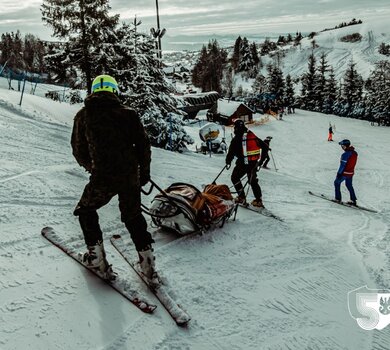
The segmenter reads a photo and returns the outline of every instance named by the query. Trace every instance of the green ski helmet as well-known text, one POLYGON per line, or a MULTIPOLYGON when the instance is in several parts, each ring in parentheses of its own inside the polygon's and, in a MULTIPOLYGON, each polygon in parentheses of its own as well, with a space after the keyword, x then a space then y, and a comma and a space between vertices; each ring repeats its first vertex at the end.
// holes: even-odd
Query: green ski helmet
POLYGON ((92 85, 92 93, 94 93, 104 91, 113 92, 111 93, 117 94, 119 90, 118 89, 118 84, 116 80, 112 77, 108 75, 99 75, 93 80, 92 85))

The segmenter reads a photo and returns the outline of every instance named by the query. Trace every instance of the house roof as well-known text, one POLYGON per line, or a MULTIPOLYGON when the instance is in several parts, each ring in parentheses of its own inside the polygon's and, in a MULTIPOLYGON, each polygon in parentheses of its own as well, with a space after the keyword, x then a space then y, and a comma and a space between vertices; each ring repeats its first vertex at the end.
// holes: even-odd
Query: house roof
POLYGON ((218 113, 225 116, 230 116, 234 114, 241 105, 243 105, 249 112, 253 112, 250 108, 241 102, 223 99, 219 99, 217 102, 217 113, 218 113))

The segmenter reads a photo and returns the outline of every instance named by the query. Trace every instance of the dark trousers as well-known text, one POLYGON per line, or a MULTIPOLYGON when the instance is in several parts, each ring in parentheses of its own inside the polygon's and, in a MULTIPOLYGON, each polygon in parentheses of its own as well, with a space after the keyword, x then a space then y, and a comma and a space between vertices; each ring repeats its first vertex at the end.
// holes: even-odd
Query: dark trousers
POLYGON ((262 199, 262 194, 260 186, 258 182, 257 174, 256 169, 257 161, 251 162, 247 165, 241 164, 237 164, 233 170, 231 177, 231 181, 232 181, 238 195, 244 199, 245 195, 241 179, 245 175, 247 175, 249 183, 252 189, 254 196, 256 200, 262 199))
POLYGON ((335 190, 335 196, 336 200, 341 200, 341 188, 340 190, 341 184, 344 180, 346 185, 346 186, 350 194, 350 197, 351 201, 356 201, 356 197, 354 189, 352 183, 352 177, 347 177, 343 176, 339 178, 336 178, 334 182, 335 190))
POLYGON ((263 167, 267 167, 268 163, 269 163, 270 159, 269 155, 267 155, 264 160, 263 167))
POLYGON ((78 216, 81 228, 87 245, 95 245, 98 241, 102 241, 103 237, 99 222, 99 217, 96 211, 107 204, 114 196, 118 195, 119 203, 119 207, 121 214, 121 220, 125 225, 128 230, 138 252, 150 244, 154 242, 150 234, 147 230, 147 223, 141 212, 141 198, 139 184, 130 182, 128 178, 100 178, 91 176, 90 181, 86 186, 79 202, 73 214, 78 216))

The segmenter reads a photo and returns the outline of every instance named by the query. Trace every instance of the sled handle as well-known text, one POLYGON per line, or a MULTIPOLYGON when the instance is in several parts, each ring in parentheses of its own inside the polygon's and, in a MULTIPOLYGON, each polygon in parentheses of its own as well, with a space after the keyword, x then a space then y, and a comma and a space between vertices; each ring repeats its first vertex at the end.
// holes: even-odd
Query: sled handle
POLYGON ((225 165, 214 180, 213 180, 212 184, 216 184, 216 181, 220 176, 225 169, 227 169, 227 164, 225 164, 225 165))

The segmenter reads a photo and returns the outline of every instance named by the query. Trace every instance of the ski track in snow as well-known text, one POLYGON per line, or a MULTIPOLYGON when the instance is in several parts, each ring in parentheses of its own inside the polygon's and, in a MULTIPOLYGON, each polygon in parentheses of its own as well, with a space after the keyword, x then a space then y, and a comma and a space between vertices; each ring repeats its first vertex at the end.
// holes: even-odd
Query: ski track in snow
MULTIPOLYGON (((0 348, 9 349, 180 349, 385 349, 390 339, 386 332, 363 332, 348 314, 347 292, 367 284, 372 288, 389 286, 389 180, 390 158, 382 154, 389 146, 389 129, 371 127, 365 122, 301 111, 253 130, 261 137, 273 134, 272 149, 280 171, 261 170, 259 174, 265 204, 274 213, 284 218, 285 223, 239 208, 237 220, 203 234, 180 238, 155 232, 157 265, 173 290, 178 302, 184 306, 192 317, 188 330, 178 328, 160 305, 155 315, 143 314, 107 286, 93 278, 64 254, 40 237, 41 227, 52 226, 68 241, 84 249, 78 222, 71 214, 89 177, 73 160, 69 143, 71 128, 51 120, 46 123, 44 116, 24 111, 0 101, 0 142, 3 154, 0 175, 0 228, 0 348), (309 189, 333 194, 333 183, 341 152, 337 142, 330 143, 326 141, 328 123, 337 124, 335 140, 350 137, 360 156, 354 183, 360 203, 380 209, 378 214, 355 211, 307 195, 309 189)), ((224 155, 207 156, 191 153, 179 154, 153 149, 152 177, 162 188, 179 181, 191 183, 199 188, 214 179, 224 164, 224 155), (177 165, 185 163, 185 167, 179 170, 177 165)), ((106 238, 115 233, 128 235, 120 221, 117 200, 113 199, 108 206, 100 210, 102 228, 106 238)), ((118 272, 147 294, 146 290, 106 240, 108 258, 118 272)), ((230 184, 230 171, 225 171, 217 182, 230 184)), ((189 131, 196 135, 198 128, 193 126, 189 131)), ((151 203, 151 196, 144 199, 145 204, 151 203)))

